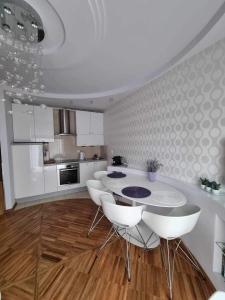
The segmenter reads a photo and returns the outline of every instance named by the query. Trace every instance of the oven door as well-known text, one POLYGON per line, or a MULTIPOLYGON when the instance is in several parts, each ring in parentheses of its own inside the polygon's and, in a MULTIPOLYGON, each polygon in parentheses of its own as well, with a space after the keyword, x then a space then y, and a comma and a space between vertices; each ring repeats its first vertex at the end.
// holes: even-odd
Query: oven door
POLYGON ((79 183, 79 168, 77 167, 73 168, 69 168, 59 169, 58 172, 58 182, 59 186, 66 185, 70 185, 79 183))

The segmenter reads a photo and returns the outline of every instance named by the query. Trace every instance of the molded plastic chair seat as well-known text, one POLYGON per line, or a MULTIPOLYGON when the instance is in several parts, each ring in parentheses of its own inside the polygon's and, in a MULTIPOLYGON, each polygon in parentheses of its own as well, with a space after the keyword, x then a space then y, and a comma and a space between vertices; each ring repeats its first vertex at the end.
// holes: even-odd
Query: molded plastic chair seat
POLYGON ((156 212, 144 211, 143 214, 142 219, 156 234, 165 239, 174 239, 181 236, 186 234, 192 231, 197 222, 200 215, 201 209, 195 205, 187 204, 178 208, 174 208, 170 210, 161 209, 156 212))
POLYGON ((135 226, 141 221, 142 217, 143 210, 144 210, 146 206, 145 205, 135 206, 129 206, 117 205, 113 196, 111 195, 106 194, 102 194, 100 197, 103 210, 105 215, 109 220, 112 223, 117 224, 120 226, 133 227, 135 226))
POLYGON ((166 273, 170 294, 170 299, 172 299, 172 292, 173 278, 175 257, 178 250, 181 251, 182 257, 189 262, 204 276, 197 262, 193 256, 188 249, 184 250, 180 245, 181 239, 177 243, 172 255, 169 245, 169 241, 174 239, 179 238, 184 235, 191 232, 195 226, 200 216, 201 210, 198 206, 189 204, 187 204, 181 207, 170 209, 164 209, 164 208, 151 211, 144 211, 142 217, 143 222, 149 227, 161 238, 166 239, 166 251, 161 245, 161 252, 166 273))
POLYGON ((95 215, 89 230, 88 232, 88 236, 95 228, 102 219, 104 216, 104 215, 101 210, 101 206, 100 195, 101 195, 108 192, 107 190, 101 182, 102 181, 96 180, 88 180, 86 183, 90 196, 93 201, 98 207, 98 208, 95 215), (101 215, 100 217, 97 221, 97 218, 100 213, 101 215))
POLYGON ((209 299, 210 300, 225 300, 225 292, 219 291, 215 292, 209 299))
POLYGON ((97 204, 95 205, 101 206, 100 195, 105 192, 108 192, 107 188, 102 184, 100 180, 88 180, 86 183, 88 189, 89 195, 90 193, 91 199, 97 204))
POLYGON ((124 231, 122 235, 126 241, 126 252, 124 256, 126 257, 125 262, 126 267, 128 275, 128 281, 131 277, 130 262, 130 253, 129 248, 130 244, 129 241, 130 235, 127 229, 135 227, 137 230, 143 242, 146 243, 143 239, 137 226, 142 219, 142 213, 146 206, 142 205, 133 207, 120 205, 116 204, 115 200, 112 194, 102 194, 100 197, 103 211, 106 217, 112 224, 112 231, 111 235, 109 234, 105 242, 101 247, 100 250, 104 248, 105 246, 115 234, 120 238, 119 232, 121 229, 124 231))

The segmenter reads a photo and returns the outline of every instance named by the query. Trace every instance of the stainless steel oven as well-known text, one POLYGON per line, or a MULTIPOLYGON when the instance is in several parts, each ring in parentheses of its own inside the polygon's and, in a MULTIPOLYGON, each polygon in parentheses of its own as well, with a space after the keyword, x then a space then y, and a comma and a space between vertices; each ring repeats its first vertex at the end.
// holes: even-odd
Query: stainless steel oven
POLYGON ((79 163, 64 163, 66 164, 61 164, 57 165, 58 181, 58 186, 68 185, 80 183, 80 176, 79 167, 79 163))

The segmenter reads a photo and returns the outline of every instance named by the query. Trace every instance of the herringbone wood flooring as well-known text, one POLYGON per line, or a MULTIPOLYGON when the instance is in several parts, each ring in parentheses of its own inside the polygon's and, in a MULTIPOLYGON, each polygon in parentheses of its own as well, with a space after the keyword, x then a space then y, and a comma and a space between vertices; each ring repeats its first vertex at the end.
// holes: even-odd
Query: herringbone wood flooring
MULTIPOLYGON (((96 209, 95 205, 88 199, 76 199, 43 204, 15 211, 0 217, 0 288, 3 300, 85 300, 151 300, 168 299, 167 284, 161 260, 159 248, 146 252, 134 246, 131 247, 132 269, 132 282, 127 281, 119 240, 108 245, 97 257, 97 249, 103 242, 110 227, 108 220, 103 220, 89 238, 87 238, 87 231, 96 209)), ((174 285, 174 300, 188 299, 206 300, 214 290, 210 282, 204 280, 184 261, 178 258, 176 262, 174 285)))

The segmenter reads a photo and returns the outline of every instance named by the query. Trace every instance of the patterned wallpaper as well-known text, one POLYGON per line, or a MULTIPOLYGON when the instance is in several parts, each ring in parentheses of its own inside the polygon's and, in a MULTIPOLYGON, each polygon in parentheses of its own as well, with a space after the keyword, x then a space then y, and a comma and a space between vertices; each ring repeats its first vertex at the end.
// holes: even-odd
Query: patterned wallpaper
POLYGON ((146 159, 157 158, 165 165, 159 172, 164 175, 180 179, 187 182, 196 182, 199 176, 206 176, 210 179, 224 181, 225 175, 225 40, 222 40, 177 66, 128 97, 114 104, 105 114, 105 134, 109 158, 113 153, 127 157, 129 167, 142 170, 146 170, 146 159))

